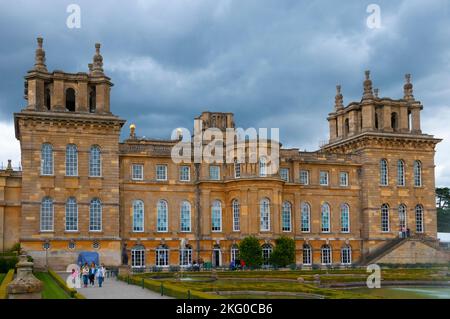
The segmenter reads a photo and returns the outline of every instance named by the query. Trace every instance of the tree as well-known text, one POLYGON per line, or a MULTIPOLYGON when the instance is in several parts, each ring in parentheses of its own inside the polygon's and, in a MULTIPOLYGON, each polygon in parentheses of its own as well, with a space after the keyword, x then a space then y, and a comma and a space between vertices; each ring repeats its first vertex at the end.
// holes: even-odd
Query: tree
POLYGON ((263 261, 262 258, 262 249, 260 245, 259 241, 256 237, 250 236, 244 238, 239 245, 239 253, 240 259, 244 261, 246 266, 253 268, 257 268, 261 266, 263 261))
POLYGON ((275 242, 276 245, 270 257, 270 263, 275 266, 281 267, 285 267, 295 263, 295 241, 291 238, 283 236, 276 239, 275 242))
POLYGON ((447 187, 443 188, 436 188, 436 197, 437 219, 437 224, 438 232, 450 232, 450 189, 447 187))

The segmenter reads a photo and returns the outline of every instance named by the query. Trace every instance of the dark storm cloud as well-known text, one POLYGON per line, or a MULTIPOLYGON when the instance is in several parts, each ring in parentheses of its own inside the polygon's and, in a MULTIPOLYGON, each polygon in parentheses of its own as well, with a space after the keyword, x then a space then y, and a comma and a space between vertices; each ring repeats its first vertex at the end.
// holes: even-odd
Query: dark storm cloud
MULTIPOLYGON (((424 117, 432 118, 438 109, 446 107, 450 94, 444 83, 450 83, 449 7, 446 0, 418 1, 375 1, 381 8, 381 29, 368 29, 366 8, 373 1, 271 1, 267 0, 219 1, 199 0, 181 1, 71 1, 0 1, 0 73, 0 122, 12 122, 12 113, 23 106, 23 74, 32 67, 36 36, 43 35, 49 70, 62 69, 69 72, 85 71, 94 54, 94 42, 101 42, 105 71, 115 83, 112 93, 112 111, 136 125, 138 134, 150 137, 168 138, 173 129, 180 126, 191 128, 193 117, 205 110, 234 112, 237 124, 242 127, 259 126, 280 127, 281 140, 285 146, 312 150, 317 148, 319 141, 328 138, 326 115, 332 110, 336 83, 342 84, 345 102, 361 99, 363 74, 365 69, 371 69, 374 86, 379 87, 381 96, 402 97, 403 74, 412 72, 416 97, 425 103, 424 117), (68 29, 66 25, 66 8, 72 2, 81 6, 81 29, 68 29)), ((450 175, 444 179, 450 183, 450 175)))

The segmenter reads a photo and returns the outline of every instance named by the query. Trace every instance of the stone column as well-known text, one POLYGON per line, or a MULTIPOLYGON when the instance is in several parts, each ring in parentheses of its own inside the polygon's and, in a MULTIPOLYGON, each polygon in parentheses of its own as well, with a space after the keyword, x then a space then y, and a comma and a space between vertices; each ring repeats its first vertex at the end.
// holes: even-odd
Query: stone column
POLYGON ((19 258, 19 262, 16 266, 17 270, 16 278, 7 286, 9 299, 41 299, 42 297, 41 293, 43 289, 43 285, 41 281, 36 278, 32 273, 33 269, 33 263, 27 261, 27 256, 22 254, 19 258))

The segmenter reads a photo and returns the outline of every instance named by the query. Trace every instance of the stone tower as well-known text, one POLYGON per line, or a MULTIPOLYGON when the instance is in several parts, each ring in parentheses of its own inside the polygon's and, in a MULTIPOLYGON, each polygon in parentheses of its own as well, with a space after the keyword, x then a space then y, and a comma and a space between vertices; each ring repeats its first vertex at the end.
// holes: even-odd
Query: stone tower
POLYGON ((20 141, 23 171, 22 180, 20 240, 24 250, 34 257, 37 266, 47 265, 57 267, 65 266, 76 261, 80 252, 89 251, 98 252, 102 261, 111 265, 120 263, 119 202, 119 137, 121 128, 125 122, 110 112, 110 89, 113 85, 103 70, 103 59, 100 53, 100 44, 95 45, 96 52, 89 67, 89 72, 69 73, 57 70, 49 72, 45 63, 45 55, 42 38, 38 38, 34 66, 25 77, 25 97, 27 103, 24 109, 14 115, 15 121, 16 138, 20 141))
POLYGON ((341 87, 337 86, 334 111, 328 116, 330 136, 329 142, 321 148, 324 151, 341 154, 352 154, 358 156, 361 167, 359 171, 361 211, 359 220, 364 253, 369 253, 387 240, 397 238, 402 227, 409 229, 413 236, 436 239, 437 235, 435 197, 434 159, 435 147, 441 140, 421 132, 420 113, 423 108, 422 103, 414 98, 410 74, 405 75, 404 93, 402 99, 394 99, 378 96, 378 89, 373 89, 369 71, 366 71, 363 86, 363 95, 361 101, 351 103, 344 107, 341 87))

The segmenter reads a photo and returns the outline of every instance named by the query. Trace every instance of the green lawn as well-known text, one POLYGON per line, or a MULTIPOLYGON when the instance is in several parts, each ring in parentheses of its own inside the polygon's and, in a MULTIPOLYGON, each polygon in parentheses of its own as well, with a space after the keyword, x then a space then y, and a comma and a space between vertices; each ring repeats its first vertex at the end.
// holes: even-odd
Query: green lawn
POLYGON ((45 299, 70 299, 69 295, 59 286, 58 285, 48 273, 42 272, 38 272, 34 274, 39 280, 43 282, 44 286, 44 289, 42 294, 42 298, 45 299))
POLYGON ((1 284, 6 274, 2 273, 0 273, 0 284, 1 284))

